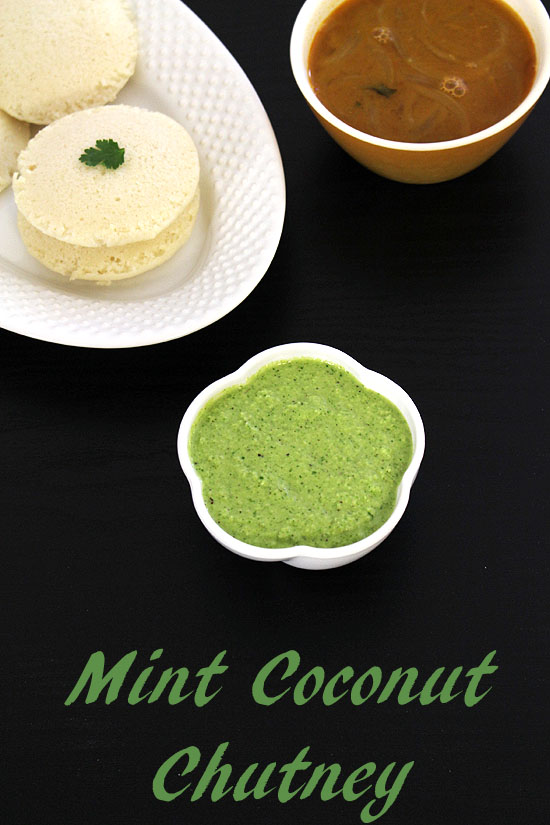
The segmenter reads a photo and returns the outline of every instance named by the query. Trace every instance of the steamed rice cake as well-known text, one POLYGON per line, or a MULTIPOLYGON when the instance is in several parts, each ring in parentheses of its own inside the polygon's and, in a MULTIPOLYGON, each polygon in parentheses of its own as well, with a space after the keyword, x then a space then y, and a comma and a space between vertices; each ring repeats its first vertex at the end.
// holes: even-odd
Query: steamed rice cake
POLYGON ((16 168, 16 162, 19 154, 29 141, 30 133, 30 129, 29 125, 13 118, 4 112, 0 110, 0 192, 10 185, 12 176, 16 168))
POLYGON ((71 112, 111 102, 135 71, 138 46, 137 28, 126 0, 1 0, 0 77, 0 107, 17 119, 37 124, 46 124, 71 112))
POLYGON ((17 208, 31 224, 44 233, 65 242, 83 246, 116 246, 154 238, 175 219, 194 197, 199 182, 199 161, 194 143, 184 127, 164 114, 126 105, 114 105, 78 112, 56 121, 40 131, 19 156, 13 187, 17 208), (125 149, 124 163, 117 169, 107 169, 102 165, 90 167, 78 160, 84 151, 99 139, 112 139, 125 149))
POLYGON ((172 255, 189 237, 197 214, 199 199, 199 159, 193 140, 181 125, 164 114, 126 105, 112 105, 78 112, 61 118, 40 131, 19 156, 13 183, 20 233, 31 254, 51 269, 70 277, 104 282, 129 277, 157 266, 172 255), (117 169, 87 165, 79 158, 99 140, 113 140, 124 150, 124 161, 117 169))
POLYGON ((174 255, 176 251, 184 245, 190 237, 199 207, 199 191, 198 188, 193 200, 171 224, 152 239, 119 246, 83 247, 63 242, 42 233, 33 226, 19 212, 17 220, 19 230, 28 252, 46 267, 73 280, 77 279, 97 281, 103 283, 126 279, 150 270, 160 265, 174 255))

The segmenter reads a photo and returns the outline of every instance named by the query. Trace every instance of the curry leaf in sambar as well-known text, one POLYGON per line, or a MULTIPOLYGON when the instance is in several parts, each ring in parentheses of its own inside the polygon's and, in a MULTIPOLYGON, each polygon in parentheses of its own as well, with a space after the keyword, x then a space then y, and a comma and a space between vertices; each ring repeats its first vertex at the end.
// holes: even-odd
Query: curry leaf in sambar
POLYGON ((382 83, 377 85, 367 87, 368 89, 373 91, 382 96, 388 98, 398 90, 388 87, 382 83))

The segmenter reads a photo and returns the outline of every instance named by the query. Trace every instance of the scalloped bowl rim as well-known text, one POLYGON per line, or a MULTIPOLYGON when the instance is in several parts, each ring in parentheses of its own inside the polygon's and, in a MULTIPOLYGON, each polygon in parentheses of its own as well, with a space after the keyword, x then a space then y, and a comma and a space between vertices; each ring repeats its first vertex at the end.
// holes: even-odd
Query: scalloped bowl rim
POLYGON ((248 558, 264 561, 291 561, 298 558, 317 560, 327 567, 332 559, 337 565, 349 557, 350 561, 360 557, 371 551, 389 535, 401 518, 407 506, 412 485, 415 479, 424 453, 425 443, 425 434, 422 420, 414 402, 400 386, 385 376, 365 367, 346 353, 327 345, 301 342, 272 347, 253 356, 235 371, 211 383, 191 402, 182 419, 178 433, 177 448, 181 467, 190 485, 194 506, 203 525, 218 542, 231 551, 248 558), (202 481, 195 471, 190 458, 188 447, 191 428, 198 414, 208 401, 215 397, 228 387, 243 383, 262 367, 269 363, 296 357, 317 358, 343 367, 368 388, 386 396, 404 415, 413 437, 413 455, 398 488, 395 507, 387 521, 373 533, 354 543, 332 548, 321 548, 308 545, 297 545, 281 548, 264 548, 246 543, 233 537, 217 524, 208 511, 202 495, 202 481))
MULTIPOLYGON (((540 0, 519 0, 519 3, 504 0, 521 18, 530 32, 535 43, 537 56, 537 70, 534 82, 528 94, 512 112, 494 124, 478 132, 454 140, 420 143, 397 141, 381 138, 356 129, 340 119, 324 106, 316 95, 309 81, 307 69, 307 55, 305 51, 305 41, 316 13, 328 0, 306 0, 296 18, 292 31, 290 43, 290 59, 292 71, 299 89, 311 108, 326 121, 344 133, 365 143, 399 151, 426 152, 456 148, 479 142, 499 134, 528 114, 543 93, 550 79, 550 16, 540 0), (537 31, 527 21, 516 6, 529 7, 533 15, 533 21, 536 25, 537 31), (539 42, 544 47, 539 49, 539 42)), ((327 12, 324 19, 331 13, 327 12)))

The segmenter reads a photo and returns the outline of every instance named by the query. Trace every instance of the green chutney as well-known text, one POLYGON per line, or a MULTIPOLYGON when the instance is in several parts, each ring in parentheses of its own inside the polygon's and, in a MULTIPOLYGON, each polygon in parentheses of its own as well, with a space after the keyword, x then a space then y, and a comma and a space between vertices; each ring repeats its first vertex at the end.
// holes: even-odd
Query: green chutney
POLYGON ((190 432, 189 451, 195 470, 202 480, 204 501, 212 517, 227 533, 249 544, 267 548, 279 548, 303 544, 327 548, 347 545, 370 535, 386 521, 394 509, 398 485, 412 457, 412 435, 403 415, 387 398, 367 388, 342 367, 317 359, 300 357, 267 364, 244 383, 230 387, 206 404, 197 417, 190 432))

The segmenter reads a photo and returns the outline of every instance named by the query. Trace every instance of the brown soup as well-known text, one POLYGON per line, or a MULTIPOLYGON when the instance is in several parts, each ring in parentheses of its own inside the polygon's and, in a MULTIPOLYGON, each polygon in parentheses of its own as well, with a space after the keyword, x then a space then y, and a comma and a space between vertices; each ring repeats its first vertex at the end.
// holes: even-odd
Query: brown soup
POLYGON ((456 139, 482 130, 497 122, 514 110, 525 97, 533 84, 536 68, 535 46, 527 27, 516 13, 501 0, 346 0, 329 15, 315 35, 309 55, 310 81, 318 98, 337 117, 358 130, 386 139, 409 142, 433 142, 456 139))

